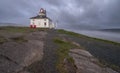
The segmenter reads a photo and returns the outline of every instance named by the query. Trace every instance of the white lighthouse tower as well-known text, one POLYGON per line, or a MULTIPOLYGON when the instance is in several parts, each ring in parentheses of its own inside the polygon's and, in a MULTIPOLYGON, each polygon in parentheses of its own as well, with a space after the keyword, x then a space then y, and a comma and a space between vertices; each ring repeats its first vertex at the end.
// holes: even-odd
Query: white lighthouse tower
POLYGON ((42 8, 41 8, 37 16, 33 17, 30 18, 30 27, 33 28, 55 28, 55 25, 50 18, 48 18, 46 14, 46 10, 42 8))

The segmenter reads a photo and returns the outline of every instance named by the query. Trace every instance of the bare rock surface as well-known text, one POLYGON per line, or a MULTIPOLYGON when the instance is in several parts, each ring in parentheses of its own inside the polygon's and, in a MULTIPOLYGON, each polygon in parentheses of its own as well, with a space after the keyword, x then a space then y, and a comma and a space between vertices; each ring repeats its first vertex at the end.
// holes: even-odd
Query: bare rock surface
MULTIPOLYGON (((43 31, 39 31, 41 32, 33 32, 26 35, 25 34, 23 35, 26 40, 28 40, 27 42, 23 42, 21 43, 13 41, 7 42, 3 44, 0 45, 0 73, 15 73, 23 69, 23 68, 28 66, 34 62, 42 59, 43 55, 43 52, 44 40, 47 33, 43 31)), ((25 71, 24 71, 21 73, 29 73, 25 71)), ((13 36, 8 36, 10 37, 15 36, 11 35, 13 36)), ((18 36, 20 35, 15 35, 18 36)))
POLYGON ((109 68, 104 68, 98 65, 97 62, 99 60, 96 59, 87 51, 79 49, 71 49, 69 54, 72 58, 73 56, 73 58, 75 62, 75 64, 77 68, 77 73, 117 73, 117 72, 109 68))

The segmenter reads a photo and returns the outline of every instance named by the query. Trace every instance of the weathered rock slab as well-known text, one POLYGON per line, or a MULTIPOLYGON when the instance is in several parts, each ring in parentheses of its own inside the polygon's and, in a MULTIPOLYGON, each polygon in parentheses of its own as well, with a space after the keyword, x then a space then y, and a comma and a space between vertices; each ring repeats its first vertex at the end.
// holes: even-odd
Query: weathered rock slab
MULTIPOLYGON (((24 35, 24 37, 27 41, 28 39, 28 42, 23 42, 21 43, 12 41, 4 43, 5 44, 0 45, 0 73, 16 73, 24 69, 24 67, 26 67, 33 63, 33 62, 41 60, 43 56, 43 52, 44 42, 45 37, 47 33, 46 32, 42 32, 42 31, 40 32, 34 32, 27 35, 24 35)), ((23 71, 23 73, 29 73, 24 71, 23 71)))
POLYGON ((93 57, 89 52, 81 49, 71 49, 69 54, 72 58, 73 56, 73 58, 75 62, 75 64, 77 68, 77 73, 117 73, 117 72, 109 68, 103 68, 96 64, 95 62, 99 61, 93 57))

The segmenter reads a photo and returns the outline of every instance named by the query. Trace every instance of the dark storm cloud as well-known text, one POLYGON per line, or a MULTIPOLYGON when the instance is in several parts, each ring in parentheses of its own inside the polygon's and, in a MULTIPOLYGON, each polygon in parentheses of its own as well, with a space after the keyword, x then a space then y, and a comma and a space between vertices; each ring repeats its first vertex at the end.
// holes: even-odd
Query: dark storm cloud
POLYGON ((60 6, 64 4, 66 2, 63 0, 46 0, 44 1, 48 3, 48 4, 56 6, 60 6))
POLYGON ((120 1, 118 0, 100 0, 102 1, 94 0, 76 0, 73 5, 74 6, 72 7, 76 9, 76 11, 73 9, 73 11, 71 12, 75 13, 75 15, 71 14, 71 16, 69 13, 65 13, 66 18, 64 18, 68 20, 66 21, 70 21, 68 22, 72 24, 70 26, 82 27, 82 25, 86 26, 86 27, 88 26, 95 27, 97 26, 102 28, 102 27, 106 28, 104 27, 120 27, 120 7, 119 9, 120 5, 120 1), (83 11, 79 11, 82 9, 83 7, 83 11), (80 13, 81 13, 83 14, 80 15, 80 13), (79 14, 77 14, 78 12, 79 14), (76 15, 78 16, 75 16, 76 15))
POLYGON ((108 27, 120 27, 120 0, 28 0, 1 0, 0 5, 0 22, 9 22, 23 24, 29 24, 29 18, 36 15, 41 7, 46 9, 47 10, 47 14, 51 19, 52 17, 53 21, 57 22, 58 24, 57 26, 59 27, 75 29, 74 28, 93 28, 99 27, 103 28, 108 27))

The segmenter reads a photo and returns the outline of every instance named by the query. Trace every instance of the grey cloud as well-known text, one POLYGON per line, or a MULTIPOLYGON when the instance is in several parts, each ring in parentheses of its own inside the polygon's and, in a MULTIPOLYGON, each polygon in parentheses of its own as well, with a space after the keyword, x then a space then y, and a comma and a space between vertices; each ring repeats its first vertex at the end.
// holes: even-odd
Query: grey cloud
POLYGON ((58 6, 59 6, 63 5, 65 1, 63 0, 48 0, 44 1, 51 5, 58 6))
POLYGON ((58 22, 58 27, 69 28, 73 29, 76 28, 80 29, 78 27, 82 28, 86 28, 90 27, 92 28, 101 27, 120 27, 120 7, 120 0, 28 0, 30 1, 26 0, 2 0, 0 3, 0 22, 13 22, 15 21, 16 23, 29 24, 29 19, 31 16, 35 16, 41 7, 46 9, 47 11, 48 16, 54 20, 52 21, 58 22))

